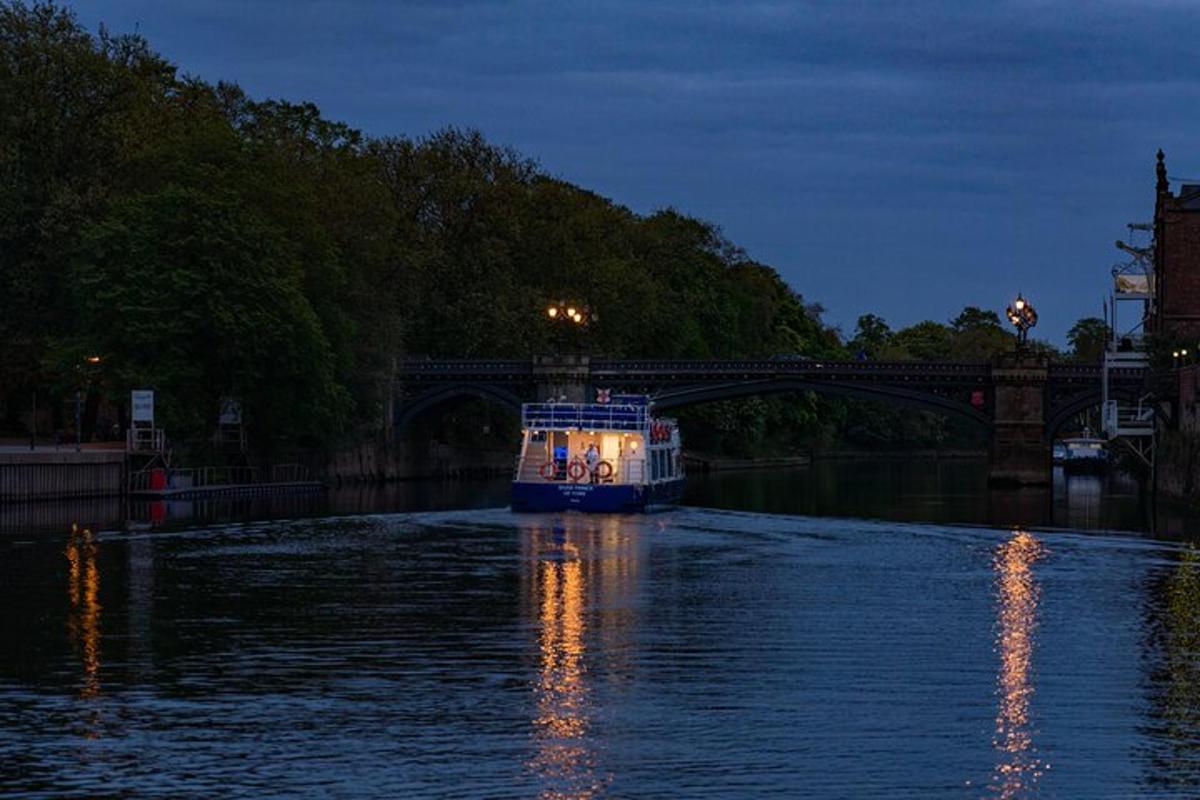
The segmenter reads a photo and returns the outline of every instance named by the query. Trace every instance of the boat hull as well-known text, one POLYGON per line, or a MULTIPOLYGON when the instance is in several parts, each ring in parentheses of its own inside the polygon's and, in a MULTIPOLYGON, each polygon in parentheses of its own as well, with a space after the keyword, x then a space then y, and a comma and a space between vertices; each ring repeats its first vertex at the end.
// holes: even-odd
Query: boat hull
POLYGON ((513 511, 536 512, 573 510, 592 513, 642 512, 665 506, 678 504, 681 498, 684 480, 680 479, 647 485, 572 483, 552 481, 542 482, 513 481, 511 492, 511 506, 513 511))
POLYGON ((1065 473, 1080 474, 1092 474, 1105 472, 1109 466, 1107 459, 1095 458, 1071 458, 1069 457, 1060 463, 1065 473))

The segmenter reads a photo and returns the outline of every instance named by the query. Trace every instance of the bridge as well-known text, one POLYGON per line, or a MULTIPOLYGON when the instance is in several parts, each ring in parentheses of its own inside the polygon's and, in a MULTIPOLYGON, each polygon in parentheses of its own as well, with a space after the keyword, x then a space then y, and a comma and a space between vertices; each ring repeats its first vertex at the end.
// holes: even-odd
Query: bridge
MULTIPOLYGON (((852 361, 791 358, 684 360, 593 359, 587 356, 534 358, 522 360, 411 360, 398 364, 400 387, 394 422, 397 431, 403 431, 416 417, 446 402, 469 395, 518 410, 522 402, 560 398, 580 403, 599 387, 652 395, 657 410, 669 410, 707 402, 790 392, 808 392, 884 402, 951 415, 980 426, 989 433, 990 478, 996 483, 1035 484, 1050 481, 1050 443, 1060 428, 1076 414, 1101 403, 1101 365, 1055 364, 1014 353, 988 363, 852 361)), ((1135 400, 1144 394, 1146 377, 1142 369, 1109 370, 1109 394, 1135 400)))

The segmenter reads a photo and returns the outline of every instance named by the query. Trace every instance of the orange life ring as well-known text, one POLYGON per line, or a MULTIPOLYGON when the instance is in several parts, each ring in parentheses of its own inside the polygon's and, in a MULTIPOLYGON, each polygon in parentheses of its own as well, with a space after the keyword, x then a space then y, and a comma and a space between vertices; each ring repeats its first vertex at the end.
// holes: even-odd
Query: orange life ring
POLYGON ((567 476, 573 481, 577 482, 583 478, 587 473, 587 468, 583 461, 577 459, 571 462, 567 468, 567 476))
POLYGON ((602 480, 605 480, 612 476, 614 470, 612 464, 607 461, 601 461, 595 469, 595 473, 598 478, 602 480))
POLYGON ((552 480, 556 473, 556 467, 555 462, 553 460, 545 462, 538 470, 540 476, 547 480, 552 480))

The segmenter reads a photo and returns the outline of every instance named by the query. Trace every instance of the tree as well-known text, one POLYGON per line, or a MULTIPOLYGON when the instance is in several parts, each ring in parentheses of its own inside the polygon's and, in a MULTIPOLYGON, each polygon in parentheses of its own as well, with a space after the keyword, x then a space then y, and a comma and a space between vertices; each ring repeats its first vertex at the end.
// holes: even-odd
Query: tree
POLYGON ((946 360, 950 355, 953 338, 952 330, 948 326, 932 321, 924 321, 895 332, 884 354, 883 358, 893 358, 901 360, 916 360, 933 361, 946 360))
POLYGON ((852 354, 863 353, 870 358, 877 358, 892 339, 893 333, 885 320, 874 314, 860 315, 857 321, 854 336, 848 344, 852 354))
POLYGON ((279 435, 323 437, 337 431, 348 409, 346 393, 334 380, 333 355, 316 314, 302 292, 302 270, 288 241, 236 196, 224 191, 209 195, 193 189, 172 187, 115 203, 106 217, 85 229, 71 272, 74 300, 89 345, 106 354, 105 369, 120 397, 131 388, 152 387, 158 390, 165 423, 179 435, 202 435, 212 423, 220 396, 241 397, 250 425, 264 444, 279 435))
POLYGON ((1103 319, 1092 317, 1086 317, 1077 321, 1068 332, 1067 339, 1072 349, 1072 356, 1073 360, 1085 362, 1097 362, 1102 358, 1108 339, 1108 327, 1103 319))
POLYGON ((950 324, 956 333, 961 333, 973 330, 1003 330, 997 312, 990 310, 984 310, 974 306, 966 306, 959 315, 952 320, 950 324))

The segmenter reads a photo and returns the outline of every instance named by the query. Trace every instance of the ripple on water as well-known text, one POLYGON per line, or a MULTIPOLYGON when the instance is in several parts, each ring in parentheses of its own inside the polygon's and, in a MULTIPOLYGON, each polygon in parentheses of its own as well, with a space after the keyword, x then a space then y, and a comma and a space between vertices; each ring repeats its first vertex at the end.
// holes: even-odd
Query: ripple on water
POLYGON ((656 516, 513 515, 499 510, 392 515, 212 527, 163 535, 91 534, 21 545, 20 559, 0 559, 0 597, 9 654, 0 664, 0 785, 22 794, 258 797, 275 794, 435 797, 853 797, 1196 796, 1200 791, 1200 566, 1186 547, 1128 537, 837 520, 684 509, 656 516))

